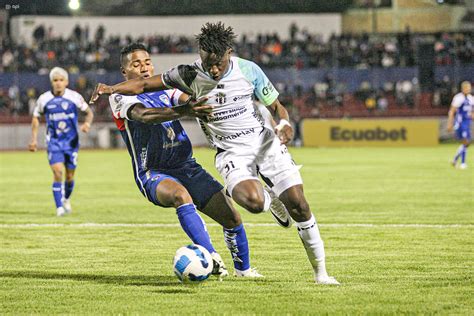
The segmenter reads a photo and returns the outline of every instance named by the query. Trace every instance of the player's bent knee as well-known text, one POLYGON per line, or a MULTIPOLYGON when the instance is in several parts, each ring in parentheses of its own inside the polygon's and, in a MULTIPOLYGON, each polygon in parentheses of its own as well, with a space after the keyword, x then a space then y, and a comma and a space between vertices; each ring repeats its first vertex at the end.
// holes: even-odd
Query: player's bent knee
POLYGON ((238 200, 236 200, 236 202, 250 212, 256 214, 260 213, 264 211, 264 197, 252 192, 246 196, 238 200))
POLYGON ((173 203, 175 208, 176 208, 184 204, 192 203, 193 201, 190 195, 187 191, 188 190, 182 189, 180 188, 175 191, 173 197, 173 203))

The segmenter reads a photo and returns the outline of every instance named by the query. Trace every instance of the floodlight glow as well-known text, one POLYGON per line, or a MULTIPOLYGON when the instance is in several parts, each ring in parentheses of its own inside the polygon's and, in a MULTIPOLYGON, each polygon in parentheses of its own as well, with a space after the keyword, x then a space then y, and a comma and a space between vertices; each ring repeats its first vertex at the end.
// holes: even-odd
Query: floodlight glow
POLYGON ((69 3, 69 8, 72 10, 78 10, 80 8, 80 4, 79 0, 70 0, 69 3))

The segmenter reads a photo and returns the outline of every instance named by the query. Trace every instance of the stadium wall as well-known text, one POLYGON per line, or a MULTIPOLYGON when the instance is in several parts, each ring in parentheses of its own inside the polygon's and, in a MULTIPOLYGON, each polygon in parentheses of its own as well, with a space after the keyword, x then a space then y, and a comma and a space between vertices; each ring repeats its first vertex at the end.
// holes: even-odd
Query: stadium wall
POLYGON ((300 29, 306 29, 311 33, 319 33, 326 39, 332 34, 341 34, 341 14, 265 14, 190 16, 159 16, 121 17, 99 16, 88 17, 48 16, 15 16, 11 18, 10 27, 13 40, 17 42, 26 42, 29 46, 33 40, 32 33, 38 26, 43 25, 47 31, 52 26, 52 36, 70 37, 75 26, 79 25, 83 28, 89 27, 89 39, 91 39, 100 25, 104 26, 106 33, 106 37, 111 35, 118 36, 129 35, 133 37, 156 35, 182 35, 191 36, 197 34, 204 23, 208 22, 223 21, 234 28, 236 34, 240 36, 244 34, 251 37, 261 33, 276 33, 283 39, 288 39, 290 25, 295 22, 300 29))
MULTIPOLYGON (((304 146, 331 146, 331 144, 322 144, 320 140, 323 135, 328 135, 330 131, 327 126, 328 122, 332 122, 341 127, 350 126, 350 124, 355 124, 356 128, 364 127, 375 127, 375 134, 377 127, 397 131, 397 137, 403 137, 401 129, 405 127, 409 133, 414 132, 426 135, 423 142, 416 143, 420 138, 409 144, 400 142, 395 145, 400 146, 434 146, 440 141, 452 140, 453 135, 446 132, 447 118, 434 118, 432 119, 407 119, 379 120, 375 119, 359 120, 324 120, 306 119, 302 121, 302 130, 304 146), (313 124, 321 124, 325 127, 314 128, 313 124), (326 128, 326 131, 319 128, 326 128)), ((88 134, 80 133, 81 148, 124 148, 123 142, 119 133, 114 123, 94 123, 92 129, 88 134)), ((29 124, 2 124, 0 127, 0 150, 26 150, 30 140, 31 128, 29 124)), ((203 147, 207 147, 208 143, 197 122, 193 120, 183 120, 182 123, 194 146, 203 147)), ((342 141, 338 142, 337 146, 352 146, 356 145, 369 146, 390 146, 390 138, 383 142, 378 142, 369 141, 363 144, 355 144, 342 141)), ((41 150, 45 148, 45 128, 42 122, 38 136, 38 146, 41 150)), ((338 136, 342 136, 341 130, 337 131, 338 136)), ((394 133, 386 137, 395 137, 394 133)), ((405 137, 411 136, 405 132, 405 137)))
MULTIPOLYGON (((119 132, 116 127, 115 123, 111 122, 109 123, 95 123, 88 134, 80 133, 80 140, 81 148, 99 148, 103 149, 116 148, 125 148, 119 132)), ((2 124, 0 127, 0 150, 26 150, 31 137, 31 128, 30 124, 2 124)), ((194 146, 208 146, 208 143, 197 122, 193 120, 182 120, 181 122, 194 146)), ((45 124, 41 122, 38 134, 38 149, 45 149, 45 124)))
MULTIPOLYGON (((284 69, 267 69, 263 67, 264 71, 273 83, 283 83, 290 87, 298 85, 305 89, 312 88, 316 82, 324 82, 329 74, 338 82, 343 82, 347 92, 356 92, 360 87, 361 82, 366 81, 370 83, 373 88, 382 88, 383 83, 388 81, 393 82, 401 80, 410 80, 418 76, 418 67, 402 67, 359 69, 344 68, 334 69, 327 69, 309 68, 298 70, 294 68, 284 69)), ((50 87, 49 79, 48 75, 39 75, 35 73, 0 73, 0 88, 7 89, 15 83, 22 91, 30 87, 34 87, 39 91, 47 91, 50 87)), ((469 80, 474 72, 474 64, 458 66, 435 66, 433 82, 441 82, 445 75, 449 76, 453 81, 458 82, 464 80, 469 80)), ((197 54, 160 54, 151 56, 155 67, 155 73, 159 73, 179 64, 193 61, 197 58, 197 54)), ((102 82, 110 84, 114 84, 124 80, 122 75, 119 71, 102 74, 92 71, 81 73, 86 76, 92 82, 102 82)), ((79 74, 70 74, 70 86, 73 90, 79 74)))

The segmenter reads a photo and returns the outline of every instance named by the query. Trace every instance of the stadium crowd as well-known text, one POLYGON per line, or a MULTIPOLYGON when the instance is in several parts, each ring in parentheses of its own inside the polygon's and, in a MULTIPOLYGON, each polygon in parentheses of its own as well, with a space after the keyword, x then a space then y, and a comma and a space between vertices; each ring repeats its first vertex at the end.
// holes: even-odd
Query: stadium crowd
MULTIPOLYGON (((414 34, 408 28, 404 33, 392 34, 344 34, 324 40, 320 35, 310 33, 294 24, 289 28, 289 38, 283 41, 277 34, 262 34, 252 37, 244 34, 236 43, 235 48, 237 55, 256 62, 265 68, 290 68, 295 69, 318 68, 324 69, 344 68, 361 69, 417 66, 417 48, 420 43, 433 43, 436 65, 446 65, 472 63, 474 59, 474 33, 414 34)), ((194 38, 181 36, 154 36, 137 38, 106 36, 106 29, 100 26, 92 36, 87 28, 75 27, 70 37, 66 39, 54 35, 54 29, 40 26, 33 33, 34 43, 30 46, 20 43, 15 43, 8 38, 2 39, 0 49, 0 73, 16 72, 32 72, 45 75, 53 67, 59 65, 68 69, 70 74, 79 74, 89 71, 100 73, 114 71, 119 68, 119 60, 110 56, 118 56, 121 48, 128 43, 136 41, 145 43, 153 54, 166 53, 191 53, 196 50, 194 38)), ((383 83, 382 87, 373 87, 370 82, 363 81, 357 91, 348 91, 344 82, 329 75, 308 88, 297 85, 291 85, 276 81, 276 85, 286 103, 299 111, 294 115, 313 116, 322 116, 325 108, 341 108, 350 101, 360 101, 362 106, 370 113, 385 113, 390 106, 413 108, 418 103, 420 88, 416 76, 409 80, 389 80, 383 83)), ((8 89, 0 88, 0 115, 7 116, 29 115, 40 92, 34 88, 20 89, 17 84, 12 84, 8 89)), ((448 106, 456 86, 446 75, 441 82, 436 83, 432 99, 432 106, 448 106)), ((72 86, 86 97, 90 95, 95 83, 80 74, 72 86)), ((99 104, 95 110, 98 118, 108 116, 107 104, 99 104)))
MULTIPOLYGON (((239 56, 252 60, 268 68, 275 67, 283 68, 290 67, 302 68, 309 67, 327 68, 332 67, 343 67, 356 68, 408 66, 416 65, 416 51, 419 44, 425 42, 433 43, 437 64, 469 63, 474 59, 474 33, 413 34, 407 28, 406 32, 395 34, 344 34, 324 39, 319 34, 311 34, 305 29, 300 29, 294 24, 290 27, 288 40, 283 40, 276 34, 259 34, 255 36, 244 35, 236 42, 235 51, 239 56)), ((2 40, 0 48, 1 63, 0 72, 23 71, 37 72, 59 65, 69 68, 70 72, 93 70, 117 70, 118 60, 109 56, 117 56, 121 47, 135 41, 142 42, 148 46, 152 54, 168 53, 172 54, 183 53, 191 53, 196 51, 195 40, 191 37, 169 35, 165 36, 157 35, 137 38, 106 36, 106 29, 100 26, 92 37, 89 30, 76 26, 69 38, 56 37, 52 28, 46 29, 40 25, 33 33, 34 43, 29 46, 22 43, 15 43, 8 38, 2 40)))

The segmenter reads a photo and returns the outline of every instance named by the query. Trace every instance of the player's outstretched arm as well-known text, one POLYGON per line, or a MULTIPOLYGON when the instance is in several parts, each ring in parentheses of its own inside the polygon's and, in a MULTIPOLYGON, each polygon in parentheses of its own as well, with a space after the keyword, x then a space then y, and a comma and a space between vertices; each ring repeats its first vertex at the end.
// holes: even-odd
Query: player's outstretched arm
POLYGON ((128 117, 129 117, 133 120, 149 124, 158 123, 178 119, 184 117, 195 117, 204 118, 212 110, 212 106, 204 104, 207 100, 207 98, 202 98, 196 101, 186 95, 182 99, 180 96, 180 105, 174 107, 152 108, 148 108, 139 103, 136 104, 129 109, 128 117))
POLYGON ((292 127, 289 121, 289 115, 285 107, 280 103, 278 99, 277 99, 269 106, 273 117, 278 124, 275 127, 275 132, 279 138, 282 144, 286 144, 292 140, 294 136, 294 132, 292 127))
POLYGON ((163 82, 160 74, 147 78, 137 78, 125 81, 115 85, 109 86, 105 84, 99 83, 97 84, 89 103, 92 104, 102 95, 109 95, 115 93, 125 95, 137 95, 145 92, 154 91, 159 91, 168 89, 163 82))
POLYGON ((30 151, 35 152, 37 149, 37 138, 39 126, 39 121, 38 117, 34 116, 32 119, 32 123, 31 124, 32 130, 31 139, 29 144, 28 147, 30 151))

